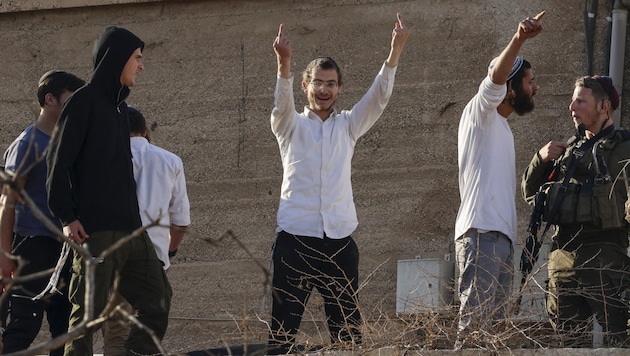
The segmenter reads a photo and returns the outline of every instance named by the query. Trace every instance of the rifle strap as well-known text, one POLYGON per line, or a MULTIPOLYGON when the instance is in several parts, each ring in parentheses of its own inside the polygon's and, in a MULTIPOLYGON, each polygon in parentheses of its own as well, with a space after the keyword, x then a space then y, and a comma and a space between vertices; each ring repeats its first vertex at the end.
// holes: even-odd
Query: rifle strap
POLYGON ((586 141, 581 145, 573 149, 571 159, 570 157, 570 162, 561 185, 558 191, 558 193, 549 212, 546 225, 541 237, 541 240, 552 224, 554 218, 561 204, 569 184, 571 178, 574 173, 580 159, 602 138, 608 135, 615 130, 614 125, 611 125, 605 129, 601 130, 597 134, 586 141))

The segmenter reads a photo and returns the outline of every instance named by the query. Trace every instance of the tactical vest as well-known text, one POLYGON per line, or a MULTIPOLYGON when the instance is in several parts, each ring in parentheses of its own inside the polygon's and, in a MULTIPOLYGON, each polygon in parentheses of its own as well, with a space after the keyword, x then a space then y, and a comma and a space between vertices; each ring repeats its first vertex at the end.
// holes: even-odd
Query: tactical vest
MULTIPOLYGON (((557 225, 573 225, 577 224, 592 225, 602 229, 629 228, 625 218, 624 204, 628 198, 623 174, 618 173, 624 167, 624 163, 611 162, 612 153, 618 144, 630 138, 630 132, 625 130, 616 130, 613 135, 602 139, 588 152, 580 159, 559 207, 551 223, 557 225)), ((549 210, 558 196, 559 191, 573 155, 572 152, 574 148, 579 146, 585 140, 576 140, 575 145, 569 147, 559 161, 556 171, 555 181, 544 183, 543 188, 547 196, 543 216, 543 220, 547 221, 549 210)), ((630 148, 623 158, 630 159, 630 148)))

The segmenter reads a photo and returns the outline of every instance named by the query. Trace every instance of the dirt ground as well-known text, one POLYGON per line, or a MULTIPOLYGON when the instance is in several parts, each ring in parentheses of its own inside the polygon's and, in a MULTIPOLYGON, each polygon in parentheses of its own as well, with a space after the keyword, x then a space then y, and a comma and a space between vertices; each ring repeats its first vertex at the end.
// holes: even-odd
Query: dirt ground
MULTIPOLYGON (((509 41, 521 19, 547 9, 544 33, 524 46, 521 54, 532 62, 540 89, 535 98, 537 108, 532 115, 510 118, 516 146, 517 172, 522 172, 536 150, 551 139, 564 139, 573 134, 567 108, 575 78, 585 73, 583 3, 563 0, 481 0, 459 1, 433 0, 338 0, 308 1, 274 0, 246 1, 226 0, 198 1, 193 0, 21 12, 0 14, 0 117, 0 152, 38 115, 34 89, 40 74, 52 68, 64 69, 88 79, 91 67, 91 47, 98 33, 109 24, 128 28, 145 40, 145 68, 127 101, 141 109, 152 125, 154 143, 178 154, 184 161, 194 221, 168 274, 174 290, 170 326, 163 343, 169 352, 186 352, 233 344, 264 342, 269 314, 268 269, 280 188, 282 170, 277 143, 268 126, 277 69, 272 43, 282 22, 293 45, 296 101, 297 108, 306 103, 298 88, 300 72, 313 57, 326 54, 339 61, 346 81, 338 107, 350 108, 367 89, 388 54, 391 31, 399 11, 412 32, 399 66, 393 96, 382 118, 356 145, 352 179, 360 226, 353 235, 360 249, 361 301, 366 319, 373 320, 395 316, 397 260, 443 256, 453 252, 454 223, 459 203, 457 184, 457 129, 461 111, 475 93, 489 63, 509 41), (222 237, 229 230, 238 238, 222 237)), ((602 71, 605 54, 606 17, 609 13, 609 1, 600 1, 595 38, 594 70, 602 71)), ((308 306, 304 326, 306 336, 321 339, 321 304, 316 295, 308 306)), ((530 209, 518 195, 519 228, 524 237, 530 209)))

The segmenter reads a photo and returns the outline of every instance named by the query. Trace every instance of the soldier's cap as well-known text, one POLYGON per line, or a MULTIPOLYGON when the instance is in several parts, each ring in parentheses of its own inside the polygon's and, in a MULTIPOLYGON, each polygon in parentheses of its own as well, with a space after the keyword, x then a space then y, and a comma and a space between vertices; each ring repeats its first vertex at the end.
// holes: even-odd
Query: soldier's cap
POLYGON ((602 76, 596 75, 592 77, 592 78, 598 81, 598 82, 603 88, 606 92, 611 102, 611 106, 613 110, 617 109, 619 105, 619 95, 616 89, 613 84, 612 78, 608 76, 602 76))

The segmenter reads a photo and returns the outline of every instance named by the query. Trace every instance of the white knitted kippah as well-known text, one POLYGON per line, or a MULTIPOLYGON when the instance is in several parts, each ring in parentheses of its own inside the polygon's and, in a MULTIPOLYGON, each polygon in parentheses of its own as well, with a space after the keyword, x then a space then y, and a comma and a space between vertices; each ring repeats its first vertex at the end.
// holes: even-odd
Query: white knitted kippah
MULTIPOLYGON (((508 76, 507 80, 509 80, 519 71, 522 66, 523 62, 523 58, 519 56, 517 56, 514 62, 511 70, 508 76)), ((497 61, 499 57, 495 57, 491 62, 488 68, 488 72, 489 71, 493 68, 497 61)))

